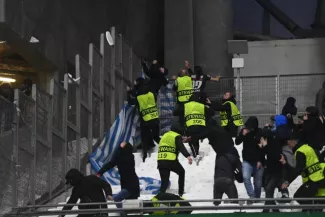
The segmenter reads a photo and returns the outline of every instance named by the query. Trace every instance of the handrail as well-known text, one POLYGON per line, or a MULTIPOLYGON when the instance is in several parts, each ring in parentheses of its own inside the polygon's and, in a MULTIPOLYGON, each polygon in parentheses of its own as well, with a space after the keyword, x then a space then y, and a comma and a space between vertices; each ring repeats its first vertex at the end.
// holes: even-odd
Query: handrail
POLYGON ((166 212, 175 211, 206 211, 229 210, 249 210, 272 209, 325 209, 325 204, 320 204, 298 205, 286 205, 283 204, 279 205, 260 205, 244 206, 246 207, 240 206, 194 206, 172 207, 152 207, 144 208, 146 207, 138 208, 126 208, 94 209, 72 210, 65 210, 43 211, 37 211, 9 213, 5 216, 38 216, 45 215, 49 216, 54 215, 60 215, 83 214, 90 214, 111 213, 115 213, 123 211, 125 212, 140 213, 144 212, 147 213, 159 211, 168 211, 166 212))
MULTIPOLYGON (((206 199, 184 200, 169 200, 159 201, 143 200, 141 201, 145 204, 164 203, 182 203, 186 202, 190 203, 205 202, 203 203, 210 202, 224 202, 228 203, 232 202, 253 201, 265 202, 266 201, 294 201, 298 199, 296 198, 261 198, 257 199, 247 198, 240 198, 232 199, 228 198, 230 199, 206 199)), ((79 206, 100 205, 114 205, 124 203, 122 202, 114 202, 108 201, 110 202, 92 203, 87 203, 71 204, 67 204, 45 205, 28 206, 20 207, 14 207, 11 209, 29 209, 48 208, 52 208, 70 206, 79 206)), ((299 198, 299 201, 325 201, 325 198, 299 198)))

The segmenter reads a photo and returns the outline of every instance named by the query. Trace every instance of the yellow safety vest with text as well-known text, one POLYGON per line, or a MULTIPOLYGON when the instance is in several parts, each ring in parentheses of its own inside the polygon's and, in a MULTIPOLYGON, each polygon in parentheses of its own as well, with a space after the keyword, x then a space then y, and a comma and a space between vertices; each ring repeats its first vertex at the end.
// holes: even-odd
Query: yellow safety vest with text
POLYGON ((172 131, 168 131, 170 132, 165 133, 161 139, 159 143, 158 154, 158 161, 161 160, 166 160, 173 161, 177 159, 176 143, 175 142, 176 137, 181 135, 172 131))
POLYGON ((152 92, 147 92, 149 93, 137 96, 137 100, 139 105, 139 109, 142 117, 145 122, 152 120, 157 119, 159 118, 158 111, 154 96, 152 92))
POLYGON ((206 126, 205 109, 205 105, 201 103, 196 102, 192 101, 194 102, 189 102, 184 104, 184 109, 185 123, 186 127, 197 126, 206 126))
MULTIPOLYGON (((223 104, 224 106, 227 103, 229 103, 231 107, 231 117, 235 126, 243 126, 243 120, 239 110, 238 111, 238 107, 233 103, 234 102, 228 101, 223 104)), ((223 127, 227 126, 229 121, 228 118, 227 113, 226 111, 222 111, 220 112, 221 126, 223 127)))
MULTIPOLYGON (((304 144, 296 150, 295 155, 295 159, 296 157, 297 152, 299 152, 305 155, 306 163, 305 167, 301 175, 303 179, 303 183, 308 182, 306 181, 318 182, 324 179, 324 172, 325 164, 324 162, 320 162, 318 157, 314 149, 308 145, 304 144)), ((318 192, 321 193, 325 193, 323 192, 318 192)))
POLYGON ((194 91, 193 88, 192 81, 191 77, 187 76, 182 76, 184 77, 178 77, 177 80, 177 92, 178 102, 188 102, 194 91))

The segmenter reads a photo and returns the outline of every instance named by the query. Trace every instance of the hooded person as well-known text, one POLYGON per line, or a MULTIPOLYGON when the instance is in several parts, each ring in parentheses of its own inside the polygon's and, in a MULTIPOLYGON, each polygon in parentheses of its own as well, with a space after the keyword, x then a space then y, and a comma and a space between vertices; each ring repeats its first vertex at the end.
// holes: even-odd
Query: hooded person
MULTIPOLYGON (((143 201, 143 207, 145 208, 149 208, 156 207, 154 208, 171 207, 191 207, 191 204, 188 202, 179 202, 165 203, 162 201, 176 201, 185 200, 185 199, 175 194, 167 193, 160 192, 152 198, 150 202, 148 201, 143 201)), ((160 211, 150 212, 147 214, 151 215, 155 215, 182 214, 187 215, 192 213, 192 210, 184 211, 164 211, 158 210, 160 211)))
POLYGON ((257 137, 262 133, 262 129, 258 127, 259 123, 257 117, 253 116, 248 118, 246 122, 244 127, 236 138, 235 141, 236 145, 243 144, 243 148, 242 153, 243 162, 242 166, 244 183, 247 193, 250 198, 260 198, 261 194, 262 183, 264 168, 265 159, 265 155, 263 151, 259 146, 260 142, 257 137), (254 187, 252 184, 251 179, 252 175, 254 180, 254 187))
POLYGON ((113 197, 115 202, 120 202, 126 199, 137 199, 140 195, 140 188, 139 179, 136 173, 135 168, 135 162, 133 152, 133 148, 131 144, 126 142, 122 142, 115 151, 114 155, 111 160, 102 167, 97 174, 98 177, 100 177, 107 171, 115 167, 117 167, 120 175, 121 191, 113 197))
MULTIPOLYGON (((85 176, 78 170, 73 168, 68 171, 65 177, 66 183, 73 186, 72 193, 67 203, 68 204, 76 204, 80 198, 80 204, 85 203, 104 203, 108 200, 112 200, 112 190, 110 184, 99 178, 94 175, 85 176)), ((100 208, 107 209, 107 205, 89 205, 85 206, 79 205, 79 209, 98 209, 100 208)), ((71 210, 73 207, 73 205, 69 206, 64 206, 63 210, 71 210)), ((82 214, 78 217, 88 217, 93 215, 86 214, 82 214)))
POLYGON ((296 103, 296 99, 293 97, 288 97, 286 103, 283 108, 282 111, 282 115, 286 116, 288 123, 289 126, 292 130, 295 126, 293 119, 293 116, 297 115, 297 108, 295 104, 296 103))
POLYGON ((319 117, 319 112, 317 108, 313 106, 310 106, 306 108, 306 112, 304 116, 303 117, 303 122, 301 134, 302 134, 302 141, 308 144, 312 147, 318 152, 320 152, 325 144, 325 136, 323 123, 319 117))
POLYGON ((319 112, 319 116, 323 118, 325 114, 325 80, 322 85, 322 87, 318 92, 316 95, 316 99, 315 106, 318 110, 319 112))

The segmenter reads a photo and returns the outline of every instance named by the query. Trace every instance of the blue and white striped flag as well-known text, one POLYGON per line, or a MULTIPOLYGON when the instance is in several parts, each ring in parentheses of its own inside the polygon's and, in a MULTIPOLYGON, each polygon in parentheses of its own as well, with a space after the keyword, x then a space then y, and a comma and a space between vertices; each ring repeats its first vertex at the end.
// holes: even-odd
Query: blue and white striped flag
MULTIPOLYGON (((126 141, 133 145, 138 145, 141 140, 140 135, 139 120, 138 122, 139 117, 137 112, 135 106, 125 104, 114 123, 110 129, 108 130, 104 139, 98 148, 94 151, 90 157, 90 162, 94 171, 98 172, 103 165, 109 161, 112 157, 115 149, 121 142, 126 141)), ((140 190, 148 194, 154 194, 158 193, 160 186, 161 181, 148 177, 139 177, 140 182, 144 188, 140 190)), ((115 167, 103 174, 103 178, 112 185, 120 185, 120 177, 117 169, 115 167)))

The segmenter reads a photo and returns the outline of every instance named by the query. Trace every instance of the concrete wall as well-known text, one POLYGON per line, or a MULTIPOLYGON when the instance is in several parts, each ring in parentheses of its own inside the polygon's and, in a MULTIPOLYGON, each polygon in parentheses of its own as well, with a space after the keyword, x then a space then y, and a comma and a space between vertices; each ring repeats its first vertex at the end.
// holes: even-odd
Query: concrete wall
POLYGON ((241 72, 242 76, 274 75, 277 74, 300 74, 321 73, 325 73, 325 63, 324 59, 325 53, 325 39, 301 39, 297 40, 281 40, 271 41, 253 42, 249 42, 249 54, 243 56, 245 60, 245 68, 241 72))
POLYGON ((65 69, 67 60, 74 63, 74 56, 79 52, 86 60, 88 57, 88 43, 94 43, 99 46, 100 33, 104 32, 112 26, 116 26, 117 33, 122 33, 125 37, 134 47, 135 52, 140 56, 154 59, 163 48, 163 40, 161 36, 163 33, 162 19, 161 12, 163 12, 163 0, 95 0, 25 0, 23 9, 24 11, 24 24, 22 28, 21 19, 22 9, 21 4, 21 0, 6 0, 6 19, 13 28, 19 33, 23 32, 27 39, 33 36, 40 40, 39 49, 50 60, 60 68, 61 73, 65 69))

